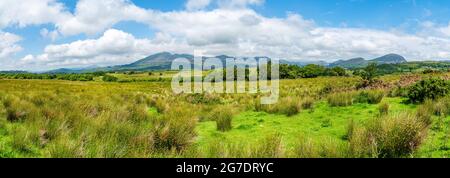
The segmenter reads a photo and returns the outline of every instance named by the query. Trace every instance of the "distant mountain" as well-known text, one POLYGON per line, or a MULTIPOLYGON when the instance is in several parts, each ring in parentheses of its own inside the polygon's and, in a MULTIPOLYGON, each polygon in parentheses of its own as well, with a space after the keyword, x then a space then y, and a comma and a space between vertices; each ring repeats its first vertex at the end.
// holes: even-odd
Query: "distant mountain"
POLYGON ((329 67, 335 67, 337 66, 345 68, 353 68, 364 67, 373 62, 379 64, 393 64, 406 63, 407 61, 403 56, 396 54, 389 54, 384 56, 370 60, 366 60, 363 58, 355 58, 347 60, 340 60, 330 64, 329 67))
POLYGON ((404 57, 397 54, 389 54, 384 56, 371 60, 371 62, 376 62, 378 64, 393 64, 406 63, 407 61, 404 57))
MULTIPOLYGON (((192 62, 194 59, 194 55, 184 54, 174 54, 167 52, 160 53, 154 54, 129 64, 105 67, 99 67, 77 68, 73 69, 63 68, 49 71, 44 73, 83 73, 99 71, 139 71, 162 70, 169 70, 173 61, 178 58, 183 58, 187 59, 192 62)), ((340 60, 329 64, 323 61, 299 61, 281 60, 280 63, 285 64, 303 66, 310 64, 323 65, 321 66, 333 67, 338 66, 346 68, 354 68, 363 67, 367 65, 371 62, 376 62, 379 64, 391 64, 402 63, 406 62, 405 58, 399 55, 395 54, 390 54, 371 60, 366 60, 363 58, 355 58, 347 60, 340 60)), ((224 55, 215 56, 225 65, 226 60, 232 58, 236 58, 230 56, 224 55)), ((270 58, 266 57, 255 57, 257 61, 263 58, 270 58)), ((203 57, 203 60, 207 59, 212 57, 203 57)), ((242 66, 241 64, 237 64, 238 66, 242 66)))
POLYGON ((9 70, 7 71, 0 71, 0 74, 23 74, 28 73, 30 72, 18 70, 9 70))
POLYGON ((305 66, 311 64, 313 64, 323 66, 328 66, 329 64, 327 62, 323 61, 301 61, 285 60, 280 60, 280 64, 285 64, 301 66, 305 66))
POLYGON ((59 69, 51 70, 43 73, 50 74, 63 74, 78 73, 83 73, 83 72, 87 70, 85 69, 73 69, 65 68, 61 68, 59 69))
POLYGON ((133 70, 137 71, 150 70, 167 70, 171 68, 172 61, 178 58, 184 58, 189 60, 193 60, 194 57, 192 55, 184 54, 173 54, 166 52, 161 52, 163 53, 158 53, 139 60, 130 64, 114 66, 110 67, 96 69, 98 70, 113 71, 122 71, 133 70))
POLYGON ((355 68, 365 66, 369 64, 369 61, 368 61, 363 58, 352 58, 354 59, 344 60, 340 60, 330 64, 329 67, 336 67, 351 68, 355 68))

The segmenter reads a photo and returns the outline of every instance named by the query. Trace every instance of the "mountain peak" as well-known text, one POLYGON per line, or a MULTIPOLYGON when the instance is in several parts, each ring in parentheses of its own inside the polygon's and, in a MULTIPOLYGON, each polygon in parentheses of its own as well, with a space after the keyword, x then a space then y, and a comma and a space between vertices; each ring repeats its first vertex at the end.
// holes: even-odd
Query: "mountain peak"
POLYGON ((397 54, 391 53, 375 59, 371 60, 372 62, 376 62, 382 64, 391 64, 404 63, 408 61, 402 56, 397 54))

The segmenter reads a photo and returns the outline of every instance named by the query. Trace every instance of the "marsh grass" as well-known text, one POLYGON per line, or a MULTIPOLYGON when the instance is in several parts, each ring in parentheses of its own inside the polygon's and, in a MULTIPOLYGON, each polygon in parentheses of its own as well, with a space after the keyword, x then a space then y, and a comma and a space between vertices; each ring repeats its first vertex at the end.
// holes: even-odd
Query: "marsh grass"
POLYGON ((382 103, 378 106, 379 116, 385 116, 389 114, 389 110, 390 106, 388 103, 382 103))
POLYGON ((320 140, 313 140, 304 136, 300 136, 297 142, 294 147, 294 153, 292 157, 297 158, 343 158, 348 157, 348 149, 346 144, 342 142, 332 138, 324 138, 320 140))
POLYGON ((226 132, 231 130, 233 126, 232 125, 233 115, 234 117, 233 108, 231 107, 219 107, 215 109, 214 110, 211 114, 212 118, 213 116, 216 123, 217 131, 226 132))
POLYGON ((301 109, 301 101, 299 98, 295 97, 287 97, 285 98, 281 98, 279 102, 275 104, 271 105, 262 105, 260 110, 262 110, 268 113, 283 114, 289 116, 293 116, 299 113, 301 109))
POLYGON ((327 99, 328 102, 330 106, 335 107, 341 107, 350 106, 353 104, 354 98, 356 94, 357 93, 351 92, 345 92, 341 93, 334 93, 329 95, 327 99))
MULTIPOLYGON (((261 105, 260 100, 261 95, 241 94, 230 95, 222 94, 173 94, 170 89, 170 82, 159 81, 118 83, 97 81, 89 82, 0 80, 0 157, 50 157, 73 158, 128 158, 143 157, 150 158, 159 157, 170 158, 174 157, 265 158, 281 157, 318 158, 353 157, 411 157, 423 143, 429 128, 434 128, 432 135, 442 135, 445 129, 450 103, 447 97, 418 106, 400 103, 401 98, 384 98, 384 91, 356 91, 354 86, 359 79, 352 77, 338 78, 332 77, 310 79, 282 80, 279 103, 272 105, 261 105), (389 103, 388 113, 383 103, 377 108, 379 101, 389 103), (302 132, 310 134, 296 139, 296 134, 302 132), (416 115, 407 113, 403 110, 417 111, 416 115), (251 112, 250 116, 237 114, 251 112), (273 134, 276 130, 281 133, 273 134)), ((110 74, 122 79, 121 74, 110 74)), ((134 75, 125 75, 131 80, 134 75)))
POLYGON ((162 151, 167 150, 171 150, 182 151, 192 144, 196 135, 195 129, 197 121, 197 119, 191 114, 183 112, 184 109, 181 107, 172 107, 167 113, 160 118, 156 120, 154 124, 155 126, 154 130, 152 131, 152 135, 154 140, 154 144, 155 149, 162 151))
POLYGON ((426 135, 427 126, 413 115, 405 113, 407 114, 401 114, 372 119, 366 124, 364 128, 360 128, 353 133, 350 142, 351 147, 355 155, 366 157, 395 158, 398 157, 407 157, 414 153, 423 141, 426 135))

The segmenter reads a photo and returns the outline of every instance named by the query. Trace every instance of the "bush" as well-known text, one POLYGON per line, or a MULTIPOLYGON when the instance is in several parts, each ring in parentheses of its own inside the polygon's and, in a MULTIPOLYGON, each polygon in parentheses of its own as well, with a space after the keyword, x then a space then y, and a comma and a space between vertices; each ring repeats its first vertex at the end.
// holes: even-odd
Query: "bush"
POLYGON ((383 158, 395 158, 408 156, 414 152, 420 145, 424 139, 427 128, 424 123, 412 115, 408 114, 400 114, 393 116, 388 116, 371 120, 367 124, 364 129, 359 129, 357 133, 353 133, 350 143, 354 154, 359 156, 366 155, 364 156, 383 158))
POLYGON ((448 82, 444 80, 435 78, 429 78, 431 79, 422 80, 408 88, 408 94, 407 96, 410 102, 417 103, 421 103, 425 101, 426 99, 430 99, 434 100, 442 97, 447 95, 448 94, 450 90, 450 86, 448 82))
POLYGON ((103 81, 108 82, 117 82, 118 80, 118 78, 110 75, 104 75, 102 79, 103 81))
POLYGON ((338 93, 332 94, 328 96, 327 100, 330 106, 335 107, 340 107, 351 106, 353 103, 353 98, 355 94, 350 92, 345 92, 343 93, 338 93))

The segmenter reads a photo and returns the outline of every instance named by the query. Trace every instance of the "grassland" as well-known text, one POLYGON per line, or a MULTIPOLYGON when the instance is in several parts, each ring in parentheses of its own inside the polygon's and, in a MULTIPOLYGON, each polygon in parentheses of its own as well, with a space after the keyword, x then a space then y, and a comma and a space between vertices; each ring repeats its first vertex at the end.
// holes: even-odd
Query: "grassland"
MULTIPOLYGON (((382 84, 366 90, 370 93, 378 91, 385 94, 377 102, 359 101, 363 91, 355 89, 360 79, 356 77, 323 77, 308 79, 282 80, 280 86, 280 101, 277 105, 264 106, 258 105, 259 94, 172 94, 169 81, 174 72, 156 72, 135 74, 110 74, 119 78, 119 82, 104 82, 99 78, 86 82, 47 80, 0 80, 0 157, 151 157, 323 157, 450 157, 450 119, 446 99, 440 101, 442 109, 437 108, 435 103, 415 104, 408 104, 401 95, 395 94, 395 90, 415 82, 417 78, 426 78, 428 75, 388 75, 380 78, 382 84), (415 125, 416 119, 409 120, 407 115, 429 115, 431 123, 425 126, 421 122, 415 125), (405 142, 406 146, 393 143, 404 143, 398 140, 390 142, 389 138, 402 137, 404 133, 412 139, 405 142), (334 100, 340 102, 344 99, 332 99, 340 94, 348 99, 348 103, 333 105, 334 100), (391 127, 388 121, 397 122, 409 129, 391 127), (373 133, 392 134, 388 139, 384 138, 373 133), (372 128, 381 119, 385 118, 376 130, 372 128), (380 142, 366 144, 368 140, 380 142), (407 132, 416 128, 418 132, 407 132), (437 115, 436 110, 443 112, 437 115), (373 150, 374 145, 378 148, 373 150)), ((447 78, 447 73, 440 73, 438 77, 447 78)))

